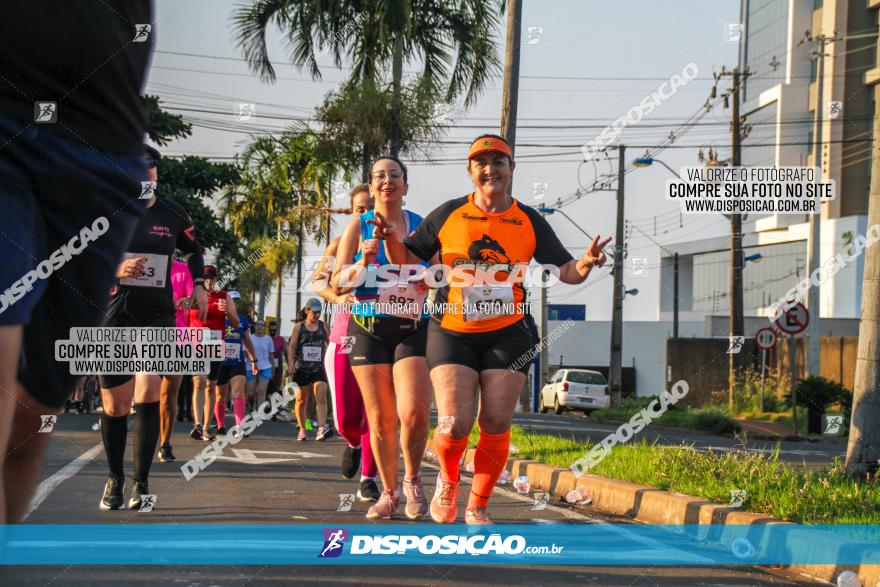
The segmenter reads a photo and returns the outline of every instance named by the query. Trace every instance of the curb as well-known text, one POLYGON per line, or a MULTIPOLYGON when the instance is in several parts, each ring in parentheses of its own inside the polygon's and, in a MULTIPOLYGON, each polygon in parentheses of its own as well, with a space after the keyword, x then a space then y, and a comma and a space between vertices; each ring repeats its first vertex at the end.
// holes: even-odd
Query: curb
MULTIPOLYGON (((585 474, 578 478, 569 470, 550 466, 534 460, 509 458, 506 467, 512 477, 527 476, 532 487, 564 499, 566 494, 577 487, 586 487, 592 500, 591 506, 604 512, 625 517, 649 524, 753 525, 792 524, 766 515, 749 512, 700 498, 591 474, 585 474)), ((841 572, 848 570, 857 573, 863 587, 880 587, 880 565, 817 565, 796 564, 783 567, 783 572, 795 575, 803 575, 833 583, 841 572)), ((848 542, 829 534, 818 531, 811 537, 809 547, 798 546, 809 552, 843 552, 856 547, 871 546, 864 543, 848 542)), ((473 461, 475 449, 469 448, 464 455, 463 466, 473 461)), ((429 438, 428 448, 433 450, 433 438, 429 438)))

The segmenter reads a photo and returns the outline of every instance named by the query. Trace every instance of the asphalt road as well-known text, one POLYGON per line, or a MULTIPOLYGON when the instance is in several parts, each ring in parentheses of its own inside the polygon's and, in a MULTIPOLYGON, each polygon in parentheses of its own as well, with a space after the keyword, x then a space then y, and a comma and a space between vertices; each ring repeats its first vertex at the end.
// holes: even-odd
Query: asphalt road
MULTIPOLYGON (((748 440, 745 446, 735 438, 696 432, 665 430, 648 425, 629 442, 639 442, 643 439, 650 443, 673 446, 692 445, 695 449, 703 451, 711 449, 719 452, 742 451, 770 454, 779 445, 780 460, 793 464, 804 465, 809 468, 817 468, 831 464, 835 456, 844 459, 846 452, 846 444, 827 442, 748 440)), ((514 423, 530 431, 545 434, 574 437, 580 440, 588 440, 594 443, 599 442, 608 434, 616 430, 618 424, 611 424, 595 422, 581 413, 572 411, 560 415, 550 414, 518 413, 514 415, 514 423)))
MULTIPOLYGON (((199 523, 216 524, 218 533, 234 532, 235 524, 363 524, 367 505, 356 502, 350 512, 338 512, 339 494, 356 493, 357 482, 341 478, 338 464, 345 443, 337 437, 325 442, 296 443, 293 424, 269 421, 232 451, 187 482, 178 467, 206 445, 187 436, 188 426, 179 423, 173 442, 178 463, 154 463, 150 488, 157 496, 156 510, 145 514, 127 510, 104 512, 97 509, 107 472, 98 432, 91 429, 98 416, 62 415, 52 434, 41 486, 26 524, 106 524, 199 523)), ((620 567, 600 566, 483 566, 434 564, 414 566, 236 566, 232 565, 172 566, 12 566, 0 569, 0 585, 191 585, 195 586, 284 584, 449 585, 559 585, 584 584, 607 585, 813 585, 810 580, 795 580, 767 569, 754 567, 682 566, 620 567)), ((631 521, 555 502, 536 512, 533 499, 499 487, 492 501, 493 518, 500 523, 557 524, 564 535, 566 524, 616 523, 631 526, 631 521)), ((523 423, 542 425, 546 429, 591 427, 586 432, 600 433, 608 427, 597 428, 572 417, 523 417, 523 423)), ((434 469, 426 465, 424 473, 428 495, 433 495, 434 469)), ((129 441, 126 470, 130 474, 132 449, 129 441)), ((459 508, 461 512, 468 492, 461 492, 459 508)), ((432 524, 401 519, 397 523, 432 524)))

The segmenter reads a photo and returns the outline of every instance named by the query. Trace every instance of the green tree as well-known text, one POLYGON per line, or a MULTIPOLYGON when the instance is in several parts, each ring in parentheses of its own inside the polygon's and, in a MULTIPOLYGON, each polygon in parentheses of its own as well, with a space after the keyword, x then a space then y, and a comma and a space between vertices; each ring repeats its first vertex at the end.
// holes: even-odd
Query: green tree
MULTIPOLYGON (((180 204, 192 217, 198 238, 203 247, 217 251, 221 272, 240 259, 241 248, 237 240, 217 215, 205 202, 227 186, 238 181, 238 171, 234 165, 212 162, 202 157, 184 156, 181 160, 164 156, 158 168, 158 191, 161 195, 180 204)), ((152 141, 161 146, 168 145, 172 140, 188 138, 192 133, 192 127, 179 116, 162 110, 158 96, 147 95, 145 99, 148 110, 147 134, 152 141)))
POLYGON ((413 83, 420 91, 449 103, 461 97, 465 107, 473 104, 490 79, 500 68, 493 37, 501 10, 498 0, 341 0, 337 2, 325 2, 321 0, 256 0, 239 8, 233 15, 235 38, 250 66, 265 81, 275 81, 275 71, 268 54, 266 38, 269 24, 277 25, 286 36, 291 62, 308 70, 315 80, 322 76, 317 61, 317 51, 330 52, 336 67, 342 67, 345 59, 352 65, 349 83, 358 83, 369 80, 378 85, 387 80, 385 74, 389 67, 392 97, 391 121, 386 129, 391 153, 397 155, 403 144, 401 112, 404 101, 403 67, 405 63, 421 63, 421 70, 413 83))
POLYGON ((326 235, 327 228, 322 221, 323 214, 308 207, 321 205, 326 202, 327 185, 334 174, 334 166, 317 157, 318 135, 306 127, 284 133, 281 137, 256 136, 245 148, 241 155, 239 180, 227 190, 224 196, 223 210, 230 223, 233 234, 253 252, 258 252, 254 270, 261 273, 260 299, 257 314, 263 316, 269 279, 274 279, 277 289, 275 314, 281 316, 281 291, 284 275, 297 261, 300 251, 291 227, 302 227, 303 237, 326 235))

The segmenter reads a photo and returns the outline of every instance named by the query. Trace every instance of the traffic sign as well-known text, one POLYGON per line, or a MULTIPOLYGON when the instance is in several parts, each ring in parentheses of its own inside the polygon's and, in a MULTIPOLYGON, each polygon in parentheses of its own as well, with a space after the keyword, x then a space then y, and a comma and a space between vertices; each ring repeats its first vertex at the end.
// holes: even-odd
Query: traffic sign
POLYGON ((807 309, 802 303, 798 302, 797 304, 784 312, 774 324, 785 333, 793 335, 803 332, 808 326, 810 319, 809 313, 807 309))
POLYGON ((756 345, 763 350, 767 350, 774 347, 777 339, 775 331, 768 327, 759 330, 755 336, 756 345))

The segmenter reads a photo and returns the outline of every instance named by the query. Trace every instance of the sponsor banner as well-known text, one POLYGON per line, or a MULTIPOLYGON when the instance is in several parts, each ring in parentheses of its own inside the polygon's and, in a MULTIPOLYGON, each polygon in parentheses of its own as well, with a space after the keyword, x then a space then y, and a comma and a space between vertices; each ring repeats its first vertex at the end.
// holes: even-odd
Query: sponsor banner
POLYGON ((803 526, 792 524, 759 526, 737 525, 644 525, 604 524, 514 524, 470 529, 462 525, 286 525, 156 524, 60 525, 45 524, 0 526, 0 563, 5 565, 136 564, 175 565, 405 564, 548 565, 697 565, 880 564, 880 525, 853 525, 803 526))

